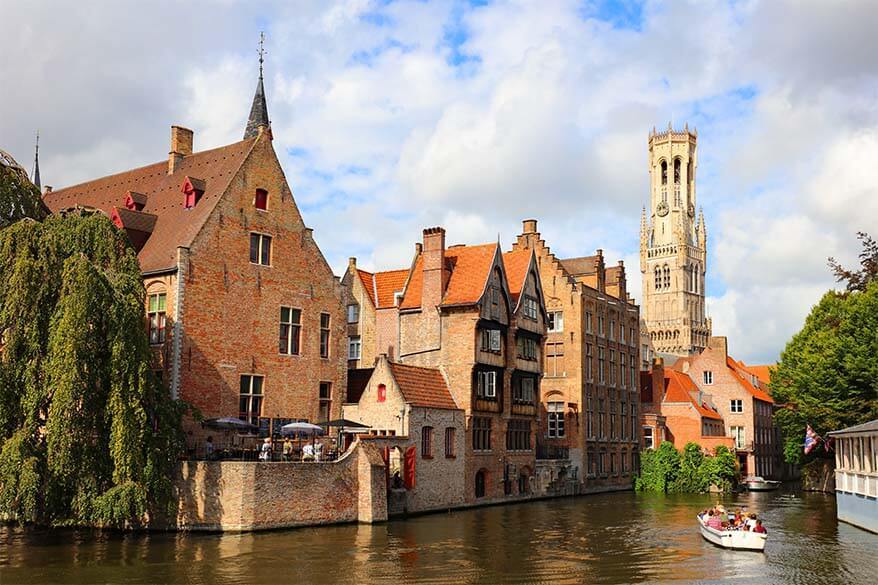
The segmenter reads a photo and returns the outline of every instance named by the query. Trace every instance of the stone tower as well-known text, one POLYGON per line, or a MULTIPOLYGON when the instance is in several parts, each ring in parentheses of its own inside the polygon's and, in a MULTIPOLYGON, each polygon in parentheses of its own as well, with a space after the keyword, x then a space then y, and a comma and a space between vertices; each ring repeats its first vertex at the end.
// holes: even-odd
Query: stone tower
POLYGON ((682 131, 676 131, 669 125, 666 131, 659 133, 653 128, 649 135, 650 211, 644 208, 641 221, 640 260, 643 281, 642 302, 643 327, 648 335, 655 352, 683 356, 698 352, 705 347, 711 334, 711 320, 705 316, 705 286, 707 237, 703 214, 700 209, 696 220, 697 131, 690 131, 687 124, 682 131))

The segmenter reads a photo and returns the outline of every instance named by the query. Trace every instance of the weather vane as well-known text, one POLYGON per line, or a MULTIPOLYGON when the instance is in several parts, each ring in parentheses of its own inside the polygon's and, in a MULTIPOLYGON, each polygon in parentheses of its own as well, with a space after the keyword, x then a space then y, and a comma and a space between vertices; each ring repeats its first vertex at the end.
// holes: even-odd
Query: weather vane
POLYGON ((262 75, 263 68, 264 54, 268 51, 265 51, 264 46, 264 41, 265 37, 264 30, 260 32, 259 48, 257 52, 259 56, 260 78, 262 75))

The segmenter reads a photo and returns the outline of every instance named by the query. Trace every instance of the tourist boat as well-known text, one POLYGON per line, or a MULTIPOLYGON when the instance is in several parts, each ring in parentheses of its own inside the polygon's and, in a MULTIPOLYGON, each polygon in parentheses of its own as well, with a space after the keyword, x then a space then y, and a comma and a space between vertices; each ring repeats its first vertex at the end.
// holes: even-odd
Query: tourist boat
POLYGON ((767 480, 759 476, 750 476, 744 479, 744 484, 749 491, 769 491, 779 489, 781 481, 767 480))
POLYGON ((767 535, 763 533, 759 533, 742 530, 719 530, 709 527, 697 515, 697 519, 703 538, 711 543, 723 548, 739 550, 764 551, 767 535))

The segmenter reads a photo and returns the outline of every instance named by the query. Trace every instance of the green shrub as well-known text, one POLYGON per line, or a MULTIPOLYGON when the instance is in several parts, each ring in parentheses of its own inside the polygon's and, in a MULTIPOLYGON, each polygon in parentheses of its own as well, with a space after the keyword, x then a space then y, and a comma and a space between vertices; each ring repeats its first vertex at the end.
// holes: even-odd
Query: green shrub
POLYGON ((650 491, 662 493, 706 493, 713 484, 724 491, 729 491, 734 485, 736 472, 734 455, 724 446, 717 447, 713 456, 705 456, 700 446, 692 442, 685 446, 682 454, 675 449, 672 443, 665 441, 655 450, 646 450, 641 457, 641 467, 639 475, 635 479, 635 489, 639 491, 650 491))

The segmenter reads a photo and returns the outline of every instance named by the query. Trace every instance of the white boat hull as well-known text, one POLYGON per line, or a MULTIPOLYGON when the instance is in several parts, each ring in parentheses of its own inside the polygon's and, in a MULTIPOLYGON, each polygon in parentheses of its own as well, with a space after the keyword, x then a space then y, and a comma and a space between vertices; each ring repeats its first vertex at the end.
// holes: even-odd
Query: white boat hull
POLYGON ((712 543, 723 548, 738 550, 764 551, 767 535, 743 530, 729 531, 716 530, 705 525, 700 519, 697 519, 703 538, 712 543))
POLYGON ((772 480, 766 480, 760 477, 752 477, 744 480, 744 484, 749 491, 771 491, 779 488, 781 482, 772 480))

